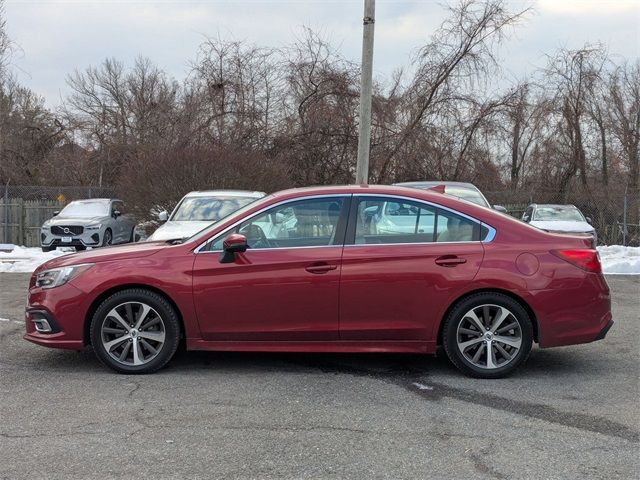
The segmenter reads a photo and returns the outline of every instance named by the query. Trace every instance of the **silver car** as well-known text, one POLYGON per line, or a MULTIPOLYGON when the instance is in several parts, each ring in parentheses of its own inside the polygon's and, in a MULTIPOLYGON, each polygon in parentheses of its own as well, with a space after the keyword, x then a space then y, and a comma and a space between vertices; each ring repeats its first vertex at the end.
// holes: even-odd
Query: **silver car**
POLYGON ((193 191, 184 196, 174 209, 170 216, 165 210, 158 214, 159 221, 164 222, 147 240, 151 241, 162 241, 183 239, 191 236, 228 215, 266 195, 264 192, 235 190, 213 190, 209 191, 193 191))
POLYGON ((130 215, 126 214, 125 205, 120 199, 88 199, 74 201, 65 206, 60 212, 54 212, 54 218, 46 221, 41 228, 41 245, 44 252, 54 250, 58 247, 73 247, 77 250, 83 250, 89 247, 96 247, 135 241, 135 221, 130 215))
POLYGON ((475 185, 466 182, 448 181, 415 181, 411 182, 406 182, 396 183, 392 185, 428 190, 437 187, 443 187, 444 193, 470 202, 488 208, 492 208, 502 213, 507 213, 506 207, 499 205, 491 205, 484 195, 475 185))

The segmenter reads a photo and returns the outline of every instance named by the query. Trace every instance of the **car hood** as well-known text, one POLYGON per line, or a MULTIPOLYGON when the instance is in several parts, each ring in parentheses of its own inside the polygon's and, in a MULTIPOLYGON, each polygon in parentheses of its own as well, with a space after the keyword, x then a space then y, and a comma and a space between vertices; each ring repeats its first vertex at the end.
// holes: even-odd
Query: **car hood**
POLYGON ((572 221, 559 221, 531 221, 529 225, 545 230, 557 232, 590 232, 594 231, 594 227, 586 222, 572 221))
POLYGON ((166 248, 172 247, 164 242, 140 242, 89 250, 60 256, 48 261, 37 268, 36 272, 52 268, 88 263, 95 263, 144 257, 152 255, 166 248))
POLYGON ((63 217, 57 216, 50 219, 43 224, 43 226, 68 225, 87 225, 104 221, 109 218, 104 216, 88 217, 63 217))
POLYGON ((168 221, 161 226, 150 236, 148 240, 153 241, 187 238, 202 230, 215 222, 207 221, 168 221))

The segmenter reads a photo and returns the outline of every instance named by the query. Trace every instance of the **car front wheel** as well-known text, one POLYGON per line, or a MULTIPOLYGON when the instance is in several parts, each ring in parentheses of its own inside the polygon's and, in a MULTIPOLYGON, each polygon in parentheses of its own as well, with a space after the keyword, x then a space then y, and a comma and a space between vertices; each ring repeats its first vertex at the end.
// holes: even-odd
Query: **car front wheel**
POLYGON ((102 244, 103 248, 104 247, 112 245, 113 239, 112 233, 110 229, 107 229, 104 234, 102 244))
POLYGON ((508 375, 526 360, 531 350, 533 339, 533 328, 528 314, 519 302, 504 294, 488 292, 471 295, 456 304, 445 320, 443 335, 444 348, 450 360, 459 370, 468 375, 481 378, 498 378, 508 375))
POLYGON ((177 314, 165 298, 158 294, 144 289, 127 289, 108 297, 97 309, 92 319, 90 332, 91 342, 98 358, 107 366, 119 372, 137 374, 151 373, 163 367, 173 357, 179 344, 180 328, 177 314))

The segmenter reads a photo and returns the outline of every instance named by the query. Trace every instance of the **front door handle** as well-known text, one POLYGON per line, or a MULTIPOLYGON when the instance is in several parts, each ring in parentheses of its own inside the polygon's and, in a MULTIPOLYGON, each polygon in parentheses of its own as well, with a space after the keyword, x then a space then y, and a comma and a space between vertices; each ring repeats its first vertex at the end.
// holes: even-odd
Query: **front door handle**
POLYGON ((466 259, 458 257, 454 255, 445 255, 440 257, 436 258, 435 263, 438 265, 448 267, 454 267, 458 265, 466 263, 466 259))
POLYGON ((329 272, 336 269, 338 265, 332 265, 324 262, 315 263, 310 265, 306 267, 306 271, 316 274, 320 274, 329 272))

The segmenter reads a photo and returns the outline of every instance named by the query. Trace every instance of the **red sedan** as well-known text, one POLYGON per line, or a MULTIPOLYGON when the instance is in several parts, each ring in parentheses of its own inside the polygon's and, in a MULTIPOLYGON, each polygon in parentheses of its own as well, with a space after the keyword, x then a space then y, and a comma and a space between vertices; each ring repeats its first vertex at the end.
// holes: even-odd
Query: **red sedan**
POLYGON ((141 243, 79 253, 57 258, 39 267, 31 278, 26 316, 26 340, 45 346, 79 350, 90 344, 101 362, 122 373, 149 373, 168 363, 182 341, 189 350, 336 352, 400 352, 433 354, 441 344, 452 362, 467 375, 491 378, 505 376, 525 361, 535 341, 543 348, 602 340, 613 323, 610 308, 610 293, 596 252, 587 238, 544 232, 505 215, 443 194, 400 187, 374 186, 300 188, 274 194, 253 203, 186 240, 141 243))

